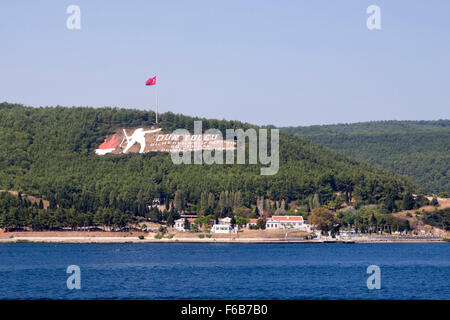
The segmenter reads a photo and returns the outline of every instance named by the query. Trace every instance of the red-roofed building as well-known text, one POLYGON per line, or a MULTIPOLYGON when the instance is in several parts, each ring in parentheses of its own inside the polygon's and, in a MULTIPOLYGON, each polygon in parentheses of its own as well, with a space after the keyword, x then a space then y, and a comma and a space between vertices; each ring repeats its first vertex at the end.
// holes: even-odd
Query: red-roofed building
POLYGON ((302 216, 272 216, 271 218, 267 220, 266 225, 266 229, 299 229, 305 231, 310 231, 310 228, 308 224, 305 224, 304 220, 302 216))
POLYGON ((272 220, 273 219, 281 221, 287 221, 298 222, 302 222, 302 224, 304 220, 302 216, 275 216, 276 215, 272 216, 272 220))
MULTIPOLYGON (((186 218, 182 218, 175 220, 174 226, 176 230, 181 231, 186 231, 185 228, 185 220, 186 218)), ((194 221, 197 219, 192 218, 188 218, 187 219, 192 227, 193 223, 194 225, 194 221)))
POLYGON ((259 219, 253 218, 251 219, 249 219, 249 221, 246 226, 247 228, 251 228, 251 227, 256 225, 258 220, 259 219))

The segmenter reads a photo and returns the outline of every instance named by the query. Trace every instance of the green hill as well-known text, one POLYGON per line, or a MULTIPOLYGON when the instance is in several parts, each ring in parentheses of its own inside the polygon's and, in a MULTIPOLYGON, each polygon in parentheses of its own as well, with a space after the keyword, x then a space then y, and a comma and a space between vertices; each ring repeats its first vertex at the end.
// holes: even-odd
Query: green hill
MULTIPOLYGON (((12 104, 2 103, 0 107, 0 189, 18 191, 48 200, 54 213, 52 225, 61 225, 58 219, 63 216, 74 224, 87 224, 83 219, 103 211, 103 218, 114 217, 115 221, 126 218, 149 215, 147 204, 160 197, 162 203, 174 202, 179 209, 202 213, 226 214, 231 210, 244 213, 254 209, 258 196, 274 201, 293 202, 308 207, 313 197, 322 204, 334 203, 340 192, 362 203, 375 203, 386 204, 388 210, 395 210, 395 206, 408 191, 418 191, 409 181, 367 164, 358 162, 327 148, 286 133, 280 133, 280 171, 274 176, 260 176, 259 165, 174 165, 167 153, 154 153, 98 156, 93 152, 107 135, 111 134, 119 127, 150 126, 154 124, 155 113, 125 109, 101 108, 35 108, 12 104)), ((160 114, 160 126, 166 133, 180 127, 192 131, 194 118, 170 113, 160 114)), ((203 129, 216 128, 224 132, 226 128, 249 128, 255 126, 238 122, 201 119, 203 123, 203 129)), ((9 211, 10 218, 15 220, 21 211, 9 211)), ((34 215, 45 214, 36 207, 34 215)), ((11 202, 5 200, 5 209, 11 202)))
POLYGON ((369 163, 391 171, 409 178, 419 186, 424 188, 430 192, 438 193, 443 192, 450 194, 450 120, 440 120, 436 121, 382 121, 346 124, 300 127, 292 127, 282 128, 287 132, 329 147, 357 160, 365 161, 369 163))

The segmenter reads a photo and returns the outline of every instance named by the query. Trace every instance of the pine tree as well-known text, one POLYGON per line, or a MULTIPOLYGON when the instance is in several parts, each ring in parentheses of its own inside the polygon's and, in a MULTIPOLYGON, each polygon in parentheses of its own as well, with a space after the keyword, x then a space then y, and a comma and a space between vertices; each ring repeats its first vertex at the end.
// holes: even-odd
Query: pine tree
POLYGON ((224 191, 223 191, 220 193, 218 207, 219 205, 219 210, 223 211, 226 207, 226 196, 224 191))
POLYGON ((258 206, 256 206, 255 209, 254 214, 255 212, 255 216, 258 217, 260 216, 260 212, 258 208, 258 206))
POLYGON ((142 190, 139 190, 137 198, 138 198, 138 201, 137 212, 139 216, 144 216, 145 214, 146 209, 146 205, 143 198, 143 194, 142 190))
POLYGON ((227 191, 225 191, 225 207, 230 207, 232 206, 231 195, 231 191, 230 193, 227 189, 227 191))
POLYGON ((414 199, 411 193, 409 192, 407 192, 404 197, 402 202, 402 206, 404 210, 410 210, 414 208, 414 199))
POLYGON ((177 190, 175 194, 174 203, 175 209, 178 211, 182 211, 184 208, 184 196, 182 190, 177 190))
POLYGON ((317 193, 315 193, 312 200, 312 208, 310 209, 315 209, 320 207, 320 203, 319 196, 317 193))
POLYGON ((174 224, 174 218, 172 212, 169 212, 167 219, 166 224, 168 227, 172 227, 174 224))
POLYGON ((168 210, 170 209, 170 199, 167 197, 165 200, 165 209, 168 210))
POLYGON ((234 228, 236 224, 236 220, 234 216, 233 216, 230 221, 230 224, 231 228, 234 228))
POLYGON ((260 198, 259 196, 257 202, 257 206, 258 208, 260 213, 264 212, 264 208, 265 204, 264 198, 262 195, 260 198))
POLYGON ((239 189, 236 193, 235 191, 234 197, 234 201, 233 208, 238 208, 243 206, 242 199, 242 194, 240 190, 239 189))
POLYGON ((186 230, 190 230, 190 223, 188 219, 186 217, 184 220, 184 229, 186 230))
POLYGON ((200 211, 204 214, 206 211, 208 207, 208 197, 206 192, 202 192, 201 194, 200 203, 200 211))
POLYGON ((116 194, 114 191, 111 191, 109 195, 109 207, 114 208, 116 208, 117 207, 117 203, 116 194))
POLYGON ((212 211, 215 207, 215 197, 213 193, 209 193, 208 198, 208 209, 209 207, 212 211))

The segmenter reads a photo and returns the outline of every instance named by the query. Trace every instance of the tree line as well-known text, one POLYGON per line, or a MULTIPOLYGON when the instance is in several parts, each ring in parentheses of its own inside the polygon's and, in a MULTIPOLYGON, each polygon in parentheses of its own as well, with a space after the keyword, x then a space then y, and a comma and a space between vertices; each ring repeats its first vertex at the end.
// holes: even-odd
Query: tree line
POLYGON ((282 129, 287 132, 308 139, 316 143, 327 146, 357 160, 364 161, 407 177, 427 191, 439 194, 443 197, 447 197, 450 193, 450 181, 448 177, 450 173, 450 120, 439 120, 435 121, 377 121, 360 123, 299 127, 287 127, 282 129))
MULTIPOLYGON (((291 209, 285 205, 295 203, 306 212, 323 205, 336 208, 344 201, 356 201, 362 205, 371 204, 385 205, 387 211, 394 211, 407 193, 421 191, 408 180, 367 164, 350 159, 339 153, 301 138, 285 133, 280 133, 280 171, 274 176, 260 176, 260 165, 174 165, 167 153, 155 153, 97 156, 94 151, 107 135, 114 133, 119 127, 155 126, 155 113, 128 109, 104 108, 42 108, 27 107, 15 104, 0 103, 0 189, 20 191, 50 201, 49 213, 68 217, 72 211, 81 216, 80 221, 90 221, 101 211, 103 216, 114 215, 115 219, 106 218, 102 223, 111 226, 121 226, 122 215, 136 219, 146 218, 150 215, 168 215, 162 219, 167 219, 173 205, 172 218, 182 212, 192 212, 207 215, 227 216, 232 212, 244 217, 255 214, 255 210, 280 211, 291 209), (154 199, 159 199, 168 206, 158 214, 150 206, 154 199), (264 209, 256 203, 263 197, 271 203, 264 209)), ((203 120, 203 130, 217 128, 224 132, 228 128, 239 129, 258 128, 249 124, 233 121, 194 118, 170 113, 161 114, 159 125, 165 133, 181 127, 193 131, 193 120, 203 120)), ((84 222, 65 222, 57 225, 83 225, 84 222)), ((38 216, 40 208, 27 208, 38 216)))

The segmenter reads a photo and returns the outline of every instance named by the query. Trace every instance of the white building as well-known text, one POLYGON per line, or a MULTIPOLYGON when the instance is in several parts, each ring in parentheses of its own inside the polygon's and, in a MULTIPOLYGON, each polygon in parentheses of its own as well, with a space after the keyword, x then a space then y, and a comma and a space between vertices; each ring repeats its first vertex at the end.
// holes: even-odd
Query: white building
POLYGON ((232 218, 228 217, 224 218, 218 219, 218 223, 214 223, 214 224, 211 229, 211 232, 214 233, 229 234, 238 232, 235 225, 232 229, 231 224, 231 222, 232 218))
POLYGON ((266 229, 298 229, 304 231, 311 232, 309 224, 306 224, 302 216, 272 216, 271 218, 266 221, 266 229))
POLYGON ((227 234, 236 233, 236 228, 232 228, 230 224, 222 224, 218 223, 220 224, 214 224, 211 229, 212 234, 213 233, 220 234, 227 234))
POLYGON ((270 230, 271 229, 280 229, 280 223, 279 221, 272 218, 271 218, 266 221, 266 229, 270 230))
MULTIPOLYGON (((183 232, 186 231, 185 226, 185 220, 186 218, 181 218, 176 220, 175 221, 174 228, 179 231, 183 232)), ((193 222, 194 224, 195 219, 191 218, 188 218, 187 219, 192 227, 193 222)))

